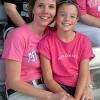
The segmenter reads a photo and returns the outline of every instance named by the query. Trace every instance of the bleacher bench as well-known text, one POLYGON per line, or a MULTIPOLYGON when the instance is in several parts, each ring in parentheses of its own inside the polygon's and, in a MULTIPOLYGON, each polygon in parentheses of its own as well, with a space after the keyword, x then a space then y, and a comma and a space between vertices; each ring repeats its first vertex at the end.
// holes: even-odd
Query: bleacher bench
POLYGON ((98 69, 100 68, 100 47, 93 47, 93 51, 95 55, 94 59, 90 62, 90 68, 91 70, 98 69))

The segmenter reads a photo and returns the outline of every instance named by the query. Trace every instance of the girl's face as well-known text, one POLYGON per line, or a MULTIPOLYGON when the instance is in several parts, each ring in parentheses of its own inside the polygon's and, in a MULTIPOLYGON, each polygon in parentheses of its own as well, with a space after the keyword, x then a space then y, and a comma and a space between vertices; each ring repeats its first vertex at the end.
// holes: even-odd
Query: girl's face
POLYGON ((38 24, 39 25, 43 26, 47 26, 53 19, 55 15, 56 11, 56 0, 36 0, 35 5, 33 9, 34 18, 34 22, 38 24))
POLYGON ((64 31, 72 31, 74 26, 77 22, 78 18, 77 15, 78 17, 78 12, 77 8, 73 5, 65 3, 66 4, 62 4, 58 9, 57 15, 55 21, 56 19, 57 27, 58 29, 64 31))

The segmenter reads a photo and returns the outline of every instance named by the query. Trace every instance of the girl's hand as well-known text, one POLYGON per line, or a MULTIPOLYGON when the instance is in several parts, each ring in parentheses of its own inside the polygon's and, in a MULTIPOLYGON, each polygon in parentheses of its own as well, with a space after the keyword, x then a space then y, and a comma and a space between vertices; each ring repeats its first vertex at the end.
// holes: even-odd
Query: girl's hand
POLYGON ((68 99, 70 95, 64 92, 60 92, 62 93, 55 93, 54 95, 54 92, 48 100, 68 100, 68 99))
POLYGON ((67 100, 76 100, 74 97, 70 96, 69 97, 67 100))
POLYGON ((84 92, 82 96, 81 100, 94 100, 94 97, 92 92, 94 91, 90 88, 88 86, 87 88, 84 92))

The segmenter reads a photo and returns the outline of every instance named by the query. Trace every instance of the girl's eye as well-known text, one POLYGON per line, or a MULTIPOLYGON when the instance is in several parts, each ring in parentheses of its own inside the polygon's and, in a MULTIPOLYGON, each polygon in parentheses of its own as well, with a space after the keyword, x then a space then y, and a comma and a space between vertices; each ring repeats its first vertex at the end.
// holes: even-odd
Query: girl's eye
POLYGON ((66 15, 62 13, 58 14, 61 16, 65 16, 66 15))
POLYGON ((76 16, 71 16, 71 18, 76 18, 76 16))

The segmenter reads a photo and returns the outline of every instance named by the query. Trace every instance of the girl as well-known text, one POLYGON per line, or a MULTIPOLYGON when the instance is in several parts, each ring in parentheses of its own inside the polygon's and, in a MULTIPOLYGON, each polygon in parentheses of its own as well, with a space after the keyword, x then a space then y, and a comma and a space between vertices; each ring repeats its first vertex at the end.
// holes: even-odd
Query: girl
POLYGON ((88 77, 87 77, 89 74, 89 62, 94 56, 90 42, 87 36, 83 35, 80 33, 73 31, 73 27, 74 27, 78 20, 78 6, 75 2, 63 0, 62 0, 58 2, 58 5, 57 12, 55 20, 57 24, 57 30, 55 29, 54 31, 54 29, 47 31, 51 34, 45 36, 40 42, 38 49, 40 53, 41 63, 42 70, 44 81, 48 89, 55 93, 66 92, 70 95, 69 98, 70 99, 76 100, 80 100, 85 89, 88 83, 88 77), (72 96, 74 97, 71 97, 72 96))

